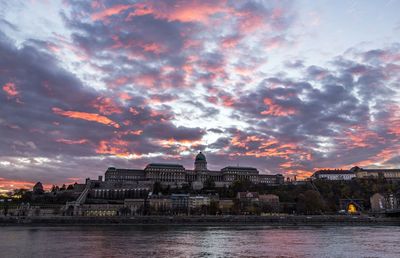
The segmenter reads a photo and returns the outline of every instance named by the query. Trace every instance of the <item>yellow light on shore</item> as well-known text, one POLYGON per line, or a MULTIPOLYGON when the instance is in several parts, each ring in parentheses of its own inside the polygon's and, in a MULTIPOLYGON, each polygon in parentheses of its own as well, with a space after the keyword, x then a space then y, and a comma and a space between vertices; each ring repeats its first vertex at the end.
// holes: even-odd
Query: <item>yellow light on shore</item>
POLYGON ((347 208, 348 213, 352 214, 357 213, 357 207, 352 203, 351 202, 348 206, 348 210, 347 208))

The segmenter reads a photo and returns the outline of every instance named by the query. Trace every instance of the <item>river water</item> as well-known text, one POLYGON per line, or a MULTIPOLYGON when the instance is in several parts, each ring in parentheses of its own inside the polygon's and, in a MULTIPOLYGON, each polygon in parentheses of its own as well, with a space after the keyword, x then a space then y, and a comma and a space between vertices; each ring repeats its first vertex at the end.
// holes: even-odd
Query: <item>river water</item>
POLYGON ((400 227, 284 227, 252 226, 233 226, 229 227, 201 226, 91 226, 41 227, 8 226, 0 228, 0 257, 164 257, 400 257, 400 227))

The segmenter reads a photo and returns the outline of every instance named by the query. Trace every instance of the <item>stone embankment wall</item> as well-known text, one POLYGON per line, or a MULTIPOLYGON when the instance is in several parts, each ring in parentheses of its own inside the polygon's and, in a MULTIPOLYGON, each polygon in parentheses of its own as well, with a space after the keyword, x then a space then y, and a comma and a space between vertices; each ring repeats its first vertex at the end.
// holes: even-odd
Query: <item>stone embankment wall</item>
POLYGON ((52 217, 0 217, 0 225, 116 225, 120 224, 125 225, 207 225, 218 226, 241 225, 263 225, 286 226, 309 226, 330 225, 334 226, 365 225, 395 225, 400 226, 400 218, 379 218, 363 216, 175 216, 171 217, 165 216, 152 216, 130 217, 79 217, 56 216, 52 217))

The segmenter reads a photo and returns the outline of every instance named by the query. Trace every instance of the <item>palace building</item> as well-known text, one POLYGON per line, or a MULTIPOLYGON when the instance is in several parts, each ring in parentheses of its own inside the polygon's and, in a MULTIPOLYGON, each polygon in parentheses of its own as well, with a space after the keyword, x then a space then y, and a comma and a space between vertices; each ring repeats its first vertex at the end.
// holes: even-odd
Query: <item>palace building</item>
POLYGON ((207 161, 205 155, 200 151, 195 158, 193 170, 189 170, 180 164, 158 163, 152 163, 147 165, 143 170, 139 169, 122 169, 111 167, 109 167, 105 173, 105 181, 122 182, 130 181, 137 182, 158 182, 164 185, 168 185, 172 187, 179 187, 186 184, 190 184, 194 187, 202 188, 205 182, 210 181, 214 182, 216 187, 222 187, 231 185, 235 180, 248 180, 256 184, 262 183, 260 184, 278 185, 284 183, 284 178, 282 174, 271 175, 259 174, 259 171, 255 168, 251 167, 229 166, 225 167, 220 170, 209 170, 207 167, 207 161))

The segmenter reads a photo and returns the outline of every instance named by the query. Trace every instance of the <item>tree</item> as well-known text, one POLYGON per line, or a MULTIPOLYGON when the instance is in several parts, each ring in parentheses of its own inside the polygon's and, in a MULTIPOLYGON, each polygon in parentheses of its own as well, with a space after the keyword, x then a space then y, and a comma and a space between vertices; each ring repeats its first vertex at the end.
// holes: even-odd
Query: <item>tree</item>
POLYGON ((243 180, 237 180, 233 182, 231 187, 235 194, 236 196, 237 192, 242 192, 251 190, 252 184, 250 180, 246 179, 241 179, 243 180))
POLYGON ((204 189, 209 190, 214 190, 215 188, 215 182, 213 178, 207 178, 204 182, 204 189))
POLYGON ((325 206, 320 194, 316 191, 312 190, 307 190, 307 191, 299 195, 297 205, 297 209, 299 213, 312 214, 318 214, 322 213, 325 209, 325 206))
POLYGON ((9 209, 8 205, 5 205, 3 208, 3 212, 4 216, 7 216, 8 214, 8 209, 9 209))
POLYGON ((208 213, 211 215, 216 215, 219 210, 219 206, 218 202, 214 201, 212 201, 211 200, 210 205, 208 208, 208 213))
POLYGON ((157 195, 158 194, 161 192, 162 192, 163 188, 162 190, 162 186, 160 182, 155 182, 153 185, 153 194, 157 195))

